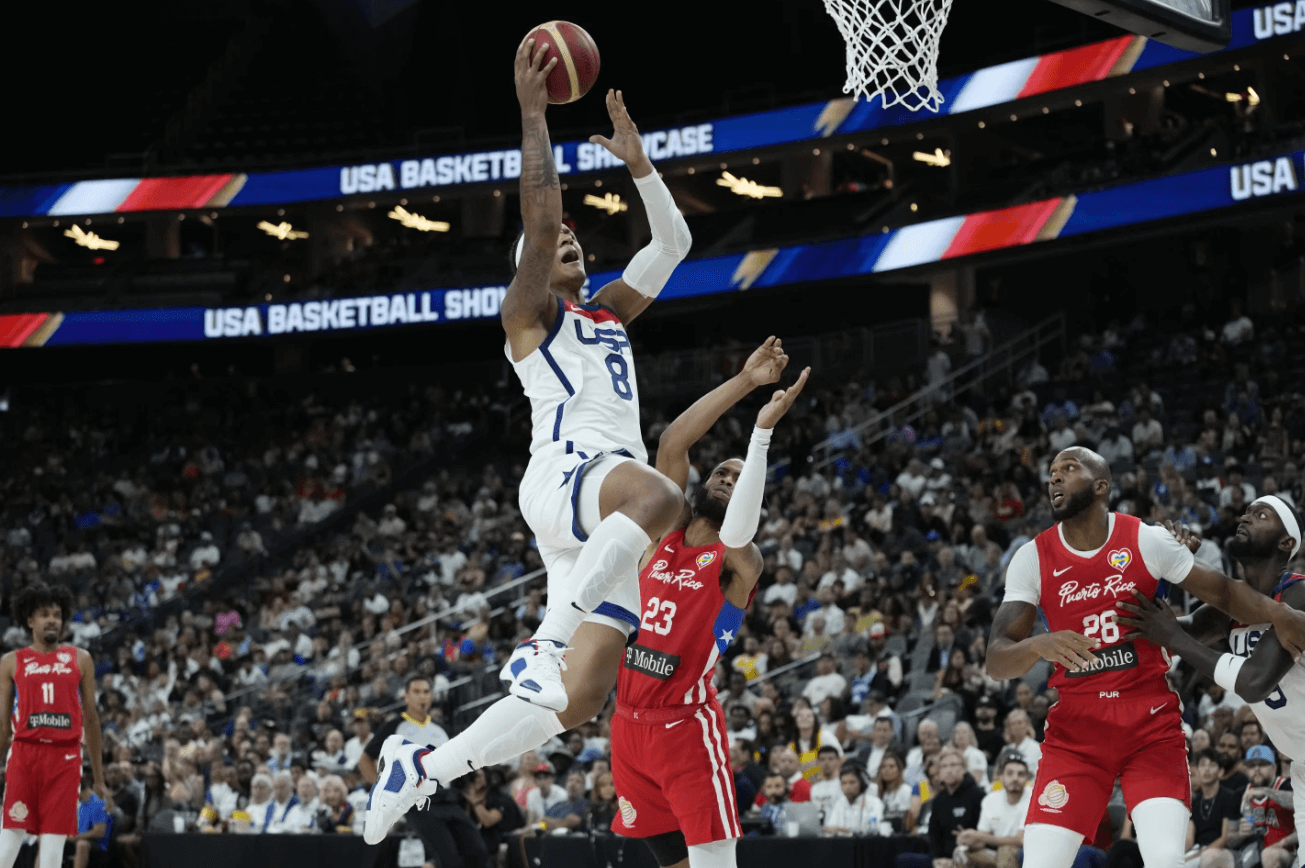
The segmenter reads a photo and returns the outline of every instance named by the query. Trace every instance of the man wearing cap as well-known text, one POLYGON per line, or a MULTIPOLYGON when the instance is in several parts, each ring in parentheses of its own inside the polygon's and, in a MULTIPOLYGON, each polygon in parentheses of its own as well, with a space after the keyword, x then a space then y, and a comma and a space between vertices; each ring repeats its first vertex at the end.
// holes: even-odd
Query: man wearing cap
POLYGON ((1288 780, 1277 775, 1277 759, 1272 749, 1261 743, 1248 748, 1244 759, 1251 785, 1245 791, 1242 805, 1243 831, 1263 835, 1260 857, 1263 868, 1287 868, 1290 864, 1297 842, 1297 830, 1293 815, 1294 793, 1288 780))
POLYGON ((562 789, 554 786, 555 777, 552 765, 546 761, 542 761, 532 769, 535 786, 527 795, 527 822, 531 824, 543 822, 551 809, 567 800, 567 793, 562 789))
POLYGON ((352 719, 353 736, 347 740, 344 746, 346 769, 352 769, 357 768, 361 757, 372 736, 370 710, 361 708, 353 710, 352 719))
MULTIPOLYGON (((1293 757, 1291 777, 1293 789, 1305 789, 1305 668, 1283 646, 1276 629, 1269 623, 1239 624, 1207 605, 1180 621, 1168 607, 1138 599, 1135 605, 1120 604, 1134 616, 1120 621, 1137 629, 1150 640, 1162 644, 1226 690, 1234 693, 1250 704, 1262 728, 1278 748, 1293 757), (1232 653, 1221 653, 1202 643, 1229 637, 1232 653)), ((1305 608, 1305 577, 1287 569, 1301 548, 1301 522, 1294 510, 1277 495, 1264 495, 1248 506, 1226 548, 1241 567, 1246 584, 1260 593, 1297 611, 1305 608)), ((1192 550, 1198 543, 1186 527, 1168 524, 1169 531, 1192 550)), ((1305 803, 1295 809, 1295 828, 1305 825, 1305 803)))

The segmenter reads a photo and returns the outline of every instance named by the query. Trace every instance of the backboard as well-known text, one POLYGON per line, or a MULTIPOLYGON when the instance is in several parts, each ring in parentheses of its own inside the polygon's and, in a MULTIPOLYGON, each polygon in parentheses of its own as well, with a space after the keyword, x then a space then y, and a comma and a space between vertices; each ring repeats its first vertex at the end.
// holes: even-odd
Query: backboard
POLYGON ((1226 45, 1231 37, 1231 0, 1053 0, 1061 5, 1114 24, 1121 28, 1178 48, 1200 52, 1214 51, 1226 45))

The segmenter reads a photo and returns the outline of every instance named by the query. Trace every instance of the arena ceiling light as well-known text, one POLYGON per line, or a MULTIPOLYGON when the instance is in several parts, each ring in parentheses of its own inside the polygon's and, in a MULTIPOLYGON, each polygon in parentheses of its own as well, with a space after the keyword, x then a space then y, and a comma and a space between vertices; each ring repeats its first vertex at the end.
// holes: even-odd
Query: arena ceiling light
POLYGON ((628 210, 628 203, 622 200, 620 196, 610 192, 601 197, 586 193, 583 200, 584 204, 603 210, 611 216, 628 210))
POLYGON ((759 199, 767 197, 782 197, 783 193, 781 188, 772 186, 764 186, 745 178, 737 178, 727 171, 722 173, 722 177, 716 180, 716 184, 727 188, 737 195, 746 196, 759 199))
POLYGON ((936 148, 933 153, 918 151, 913 152, 913 158, 918 161, 936 167, 946 167, 950 165, 950 151, 944 151, 940 148, 936 148))
POLYGON ((1253 87, 1247 87, 1247 94, 1235 93, 1226 93, 1225 98, 1228 102, 1233 103, 1239 102, 1245 99, 1250 107, 1254 107, 1259 105, 1261 101, 1260 97, 1253 87))
POLYGON ((115 250, 119 248, 121 242, 104 239, 92 232, 86 232, 74 224, 70 229, 64 231, 64 235, 74 240, 77 245, 93 250, 115 250))
POLYGON ((401 206, 397 206, 386 215, 404 225, 403 226, 425 232, 448 232, 452 225, 448 222, 431 220, 420 215, 408 211, 401 206))
POLYGON ((273 224, 267 221, 260 221, 256 226, 270 236, 283 240, 297 240, 309 237, 309 233, 305 231, 295 230, 290 223, 282 221, 280 224, 273 224))

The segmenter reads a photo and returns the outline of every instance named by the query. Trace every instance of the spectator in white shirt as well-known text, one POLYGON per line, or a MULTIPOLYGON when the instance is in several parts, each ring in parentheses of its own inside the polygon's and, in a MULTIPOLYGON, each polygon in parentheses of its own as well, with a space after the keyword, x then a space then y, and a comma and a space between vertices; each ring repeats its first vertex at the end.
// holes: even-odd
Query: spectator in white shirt
POLYGON ((816 596, 822 607, 809 614, 805 619, 804 626, 804 631, 808 636, 814 631, 814 620, 813 615, 819 614, 824 620, 825 630, 826 635, 832 636, 842 632, 844 624, 844 612, 835 604, 832 588, 826 587, 818 590, 816 596))
POLYGON ((884 819, 884 807, 882 802, 870 792, 870 785, 864 770, 854 763, 848 763, 842 766, 839 779, 840 791, 825 815, 821 834, 828 836, 861 836, 885 834, 892 834, 892 828, 884 819))
POLYGON ((837 661, 833 655, 826 653, 821 656, 817 662, 817 675, 809 680, 807 684, 802 690, 802 694, 812 706, 818 708, 828 696, 841 697, 847 690, 848 684, 845 678, 837 672, 837 661))
POLYGON ((1016 748, 1028 767, 1028 775, 1035 776, 1042 754, 1041 747, 1034 737, 1034 732, 1029 715, 1023 710, 1018 708, 1008 713, 1004 726, 1004 735, 1007 745, 1016 748))
POLYGON ((782 601, 791 608, 795 603, 797 592, 797 588, 793 581, 793 571, 787 564, 781 564, 775 570, 775 583, 766 589, 762 596, 761 604, 767 606, 777 600, 782 601))
POLYGON ((1221 341, 1227 346, 1237 346, 1251 340, 1254 335, 1254 326, 1250 318, 1243 313, 1239 300, 1233 300, 1231 304, 1231 318, 1221 329, 1221 341))
POLYGON ((192 571, 215 566, 220 562, 220 553, 218 547, 214 544, 212 534, 205 530, 201 535, 201 545, 197 546, 190 554, 189 562, 192 571))
POLYGON ((320 803, 318 797, 318 787, 311 775, 305 774, 300 777, 296 789, 299 802, 290 808, 277 831, 288 834, 304 834, 316 832, 316 820, 320 803))
POLYGON ((1000 772, 1002 789, 987 795, 981 803, 980 816, 975 829, 959 829, 956 834, 957 848, 954 855, 957 864, 995 865, 1014 864, 1017 852, 1023 845, 1025 821, 1029 806, 1031 790, 1028 786, 1030 771, 1025 763, 1015 755, 1007 758, 1000 772))
POLYGON ((927 478, 924 472, 924 464, 918 459, 911 459, 906 469, 899 474, 895 481, 901 490, 909 493, 912 500, 917 501, 927 482, 927 478))
POLYGON ((271 777, 264 773, 254 774, 250 785, 251 791, 250 802, 245 809, 250 817, 251 826, 250 831, 254 833, 260 833, 264 831, 264 823, 273 804, 273 793, 271 777))
POLYGON ((824 745, 817 752, 817 762, 821 775, 811 784, 810 801, 822 811, 827 812, 842 794, 839 771, 843 763, 843 758, 838 749, 831 745, 824 745))
POLYGON ((395 504, 389 504, 384 508, 381 520, 377 523, 377 531, 381 536, 389 538, 396 538, 402 535, 406 529, 406 524, 397 514, 397 508, 395 504))
POLYGON ((372 736, 370 718, 365 710, 359 709, 354 712, 353 725, 354 736, 346 742, 344 748, 346 764, 346 768, 350 770, 356 768, 360 757, 372 736))
POLYGON ((1068 424, 1066 417, 1062 414, 1057 414, 1053 423, 1053 429, 1048 436, 1051 453, 1055 454, 1074 445, 1077 441, 1077 436, 1074 430, 1068 424))
POLYGON ((822 575, 817 585, 818 589, 828 587, 832 589, 835 583, 841 581, 844 587, 844 594, 856 593, 860 589, 862 582, 860 575, 848 565, 844 557, 840 554, 834 557, 830 570, 822 575))
POLYGON ((1227 478, 1226 482, 1219 493, 1219 504, 1220 508, 1231 505, 1233 496, 1233 489, 1241 488, 1245 496, 1245 503, 1250 504, 1254 502, 1257 496, 1256 488, 1244 479, 1244 470, 1240 464, 1230 464, 1225 470, 1227 478))
POLYGON ((533 769, 535 787, 527 794, 527 823, 534 824, 543 820, 548 809, 567 800, 567 794, 565 790, 554 785, 555 776, 551 764, 542 762, 533 769))
POLYGON ((1164 444, 1164 437, 1163 428, 1160 422, 1153 418, 1151 410, 1148 406, 1140 406, 1137 411, 1137 421, 1132 428, 1132 438, 1135 454, 1139 456, 1145 456, 1150 452, 1162 448, 1164 444))
POLYGON ((781 539, 779 548, 776 553, 777 560, 780 565, 787 565, 795 575, 802 570, 804 559, 801 553, 793 547, 793 536, 787 535, 781 539))

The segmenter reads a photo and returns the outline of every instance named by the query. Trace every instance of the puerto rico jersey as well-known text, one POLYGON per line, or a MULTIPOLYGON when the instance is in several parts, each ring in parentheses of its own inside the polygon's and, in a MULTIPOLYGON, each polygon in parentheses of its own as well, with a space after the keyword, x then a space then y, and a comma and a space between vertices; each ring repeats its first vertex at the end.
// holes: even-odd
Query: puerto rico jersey
POLYGON ((81 674, 77 663, 77 648, 63 644, 48 654, 40 654, 30 647, 17 649, 14 682, 13 741, 46 744, 80 744, 82 736, 82 713, 80 693, 81 674))
MULTIPOLYGON (((1293 833, 1296 827, 1292 810, 1284 807, 1267 797, 1256 799, 1247 799, 1243 796, 1243 813, 1253 824, 1256 829, 1263 832, 1263 847, 1269 847, 1275 845, 1293 833)), ((1289 780, 1282 777, 1277 777, 1268 789, 1278 791, 1293 791, 1289 780)))
MULTIPOLYGON (((1279 682, 1276 689, 1262 702, 1254 703, 1250 705, 1265 733, 1281 751, 1294 759, 1305 758, 1305 665, 1298 664, 1293 666, 1279 682)), ((1245 625, 1234 624, 1230 637, 1232 653, 1242 657, 1250 657, 1263 634, 1271 628, 1270 624, 1245 625)), ((1272 595, 1274 599, 1280 601, 1284 590, 1305 578, 1299 574, 1286 574, 1278 582, 1272 595)))
POLYGON ((716 696, 711 682, 717 660, 729 646, 741 626, 744 611, 726 600, 719 581, 725 550, 723 542, 695 548, 684 544, 684 529, 676 530, 665 536, 640 575, 641 621, 636 643, 628 647, 618 679, 617 702, 632 709, 649 709, 702 704, 716 696))
POLYGON ((562 453, 584 452, 591 456, 600 452, 622 452, 641 462, 648 461, 640 424, 637 382, 631 347, 622 323, 613 311, 600 305, 580 305, 558 298, 556 318, 543 344, 520 361, 512 360, 510 345, 504 348, 531 403, 532 427, 531 456, 554 447, 562 453))
POLYGON ((1107 543, 1095 552, 1080 552, 1068 548, 1058 523, 1019 549, 1008 567, 1005 600, 1028 602, 1040 607, 1048 631, 1070 630, 1098 640, 1101 646, 1094 651, 1095 665, 1087 672, 1069 672, 1060 664, 1055 664, 1048 684, 1063 694, 1096 694, 1120 691, 1169 691, 1164 677, 1170 665, 1167 651, 1118 624, 1117 602, 1131 602, 1133 589, 1154 600, 1162 580, 1181 583, 1194 563, 1193 555, 1164 529, 1144 524, 1134 516, 1111 513, 1107 543))

